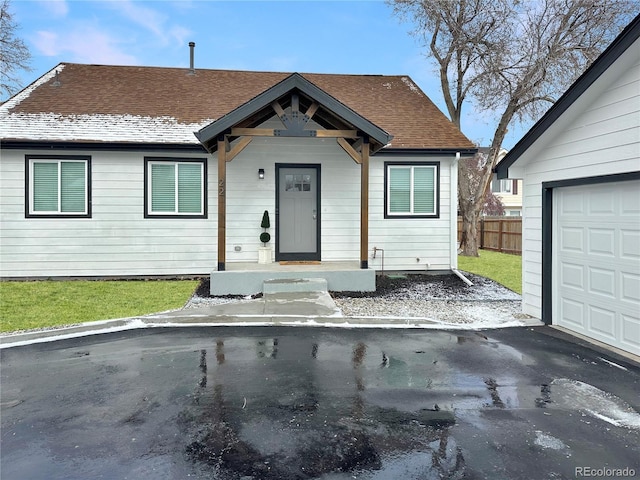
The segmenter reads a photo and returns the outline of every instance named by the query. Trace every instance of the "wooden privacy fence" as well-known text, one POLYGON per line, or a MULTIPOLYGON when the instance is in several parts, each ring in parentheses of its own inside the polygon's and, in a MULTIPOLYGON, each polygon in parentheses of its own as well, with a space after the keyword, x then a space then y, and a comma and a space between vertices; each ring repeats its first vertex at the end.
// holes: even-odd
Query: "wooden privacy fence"
MULTIPOLYGON (((481 249, 491 250, 505 253, 521 255, 522 249, 522 217, 483 217, 479 222, 477 231, 479 236, 478 243, 481 249)), ((460 242, 462 230, 462 220, 459 216, 458 221, 458 242, 460 242)))

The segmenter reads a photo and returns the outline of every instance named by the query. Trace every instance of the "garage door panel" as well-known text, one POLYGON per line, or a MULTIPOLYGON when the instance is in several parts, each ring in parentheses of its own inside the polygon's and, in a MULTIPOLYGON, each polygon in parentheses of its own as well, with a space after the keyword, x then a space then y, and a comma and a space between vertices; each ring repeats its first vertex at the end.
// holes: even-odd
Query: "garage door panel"
POLYGON ((640 356, 640 180, 554 188, 553 261, 553 322, 574 331, 640 356))
POLYGON ((588 195, 588 213, 590 216, 605 215, 611 215, 615 214, 616 208, 616 200, 614 191, 597 190, 588 195))
POLYGON ((592 267, 588 267, 588 290, 590 294, 602 295, 611 299, 616 299, 615 289, 616 279, 616 274, 615 270, 592 267))
POLYGON ((606 256, 612 258, 615 256, 615 229, 611 228, 607 229, 599 228, 588 228, 588 253, 591 255, 595 255, 606 256))
POLYGON ((636 304, 636 305, 640 304, 640 275, 638 274, 622 272, 621 275, 621 300, 631 302, 636 304))
POLYGON ((621 315, 621 342, 626 350, 640 354, 640 316, 628 315, 621 315))
POLYGON ((560 281, 561 288, 575 288, 580 290, 584 289, 584 266, 582 265, 563 262, 561 266, 560 281))
POLYGON ((577 190, 572 191, 567 191, 560 206, 559 213, 563 215, 572 214, 585 215, 585 192, 577 190))
POLYGON ((560 234, 560 249, 566 252, 583 253, 585 244, 584 239, 584 229, 579 227, 562 227, 560 234))
POLYGON ((562 298, 560 306, 560 317, 563 324, 572 326, 579 329, 579 331, 583 331, 585 318, 584 304, 580 302, 572 300, 568 298, 562 298))
POLYGON ((620 192, 620 215, 630 217, 636 221, 637 221, 640 215, 640 189, 633 190, 631 189, 627 189, 620 192))
POLYGON ((594 306, 588 306, 588 326, 591 331, 599 334, 601 340, 616 341, 616 312, 614 311, 594 306))
POLYGON ((560 243, 560 247, 562 251, 578 253, 583 253, 585 249, 584 234, 584 229, 576 227, 562 227, 560 232, 561 238, 560 243))
POLYGON ((624 259, 636 260, 640 259, 640 231, 628 229, 621 229, 620 234, 621 241, 620 242, 620 257, 624 259))

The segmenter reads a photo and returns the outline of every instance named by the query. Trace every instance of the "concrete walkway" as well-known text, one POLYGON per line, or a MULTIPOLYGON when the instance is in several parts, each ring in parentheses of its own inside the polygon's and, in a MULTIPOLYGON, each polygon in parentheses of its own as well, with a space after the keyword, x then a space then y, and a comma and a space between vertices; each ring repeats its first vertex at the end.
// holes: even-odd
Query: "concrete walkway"
MULTIPOLYGON (((125 330, 154 327, 170 327, 204 325, 305 325, 343 325, 374 326, 381 324, 382 320, 344 317, 329 294, 322 291, 312 292, 285 292, 264 294, 262 298, 176 310, 141 316, 90 322, 64 327, 17 333, 0 336, 0 349, 23 345, 125 330)), ((399 322, 399 326, 405 326, 406 322, 399 322)))
MULTIPOLYGON (((354 317, 344 316, 327 291, 312 291, 310 292, 287 292, 267 293, 261 298, 249 300, 235 301, 223 304, 188 308, 135 317, 88 322, 77 325, 15 333, 0 336, 0 349, 24 345, 112 332, 146 328, 201 326, 239 326, 243 325, 258 326, 315 326, 357 328, 429 328, 471 330, 480 328, 473 324, 446 324, 425 318, 407 317, 354 317)), ((532 319, 527 324, 538 326, 542 325, 538 320, 532 319)), ((503 326, 515 326, 507 324, 503 326)))
MULTIPOLYGON (((289 315, 315 317, 324 317, 341 316, 341 312, 329 294, 325 291, 311 291, 307 292, 289 292, 265 293, 262 298, 202 307, 196 308, 212 316, 231 316, 242 315, 265 316, 276 316, 289 315)), ((182 310, 186 312, 193 309, 182 310)))

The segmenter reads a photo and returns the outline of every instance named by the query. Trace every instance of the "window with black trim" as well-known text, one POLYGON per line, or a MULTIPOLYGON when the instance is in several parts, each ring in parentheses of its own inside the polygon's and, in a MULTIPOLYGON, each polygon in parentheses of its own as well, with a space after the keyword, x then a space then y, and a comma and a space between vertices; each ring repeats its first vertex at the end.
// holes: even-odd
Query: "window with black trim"
POLYGON ((439 163, 407 163, 385 162, 385 218, 439 218, 439 163))
POLYGON ((26 168, 25 186, 26 202, 26 217, 91 217, 91 156, 26 155, 25 160, 26 168))
POLYGON ((155 217, 206 218, 207 214, 206 187, 206 159, 185 159, 145 157, 145 217, 151 218, 155 217))

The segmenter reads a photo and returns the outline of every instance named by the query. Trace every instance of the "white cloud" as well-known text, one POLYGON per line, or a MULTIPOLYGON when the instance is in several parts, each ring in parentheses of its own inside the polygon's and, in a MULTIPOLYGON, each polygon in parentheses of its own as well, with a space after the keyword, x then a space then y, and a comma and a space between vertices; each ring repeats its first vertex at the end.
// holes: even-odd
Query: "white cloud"
POLYGON ((159 37, 165 38, 165 31, 164 24, 167 20, 167 16, 159 13, 158 11, 143 6, 137 5, 133 2, 129 0, 114 2, 112 2, 113 8, 132 22, 137 24, 152 32, 159 37))
POLYGON ((63 61, 103 64, 137 64, 136 57, 121 50, 118 39, 98 29, 83 26, 78 28, 58 33, 47 31, 39 31, 33 42, 37 50, 45 56, 64 56, 63 61))
POLYGON ((69 11, 69 7, 66 0, 43 0, 39 2, 42 7, 50 14, 55 18, 61 18, 66 17, 69 11))
POLYGON ((56 33, 48 31, 39 31, 36 33, 36 37, 33 42, 37 50, 41 53, 46 56, 56 56, 59 52, 57 48, 58 39, 58 35, 56 33))
POLYGON ((129 21, 152 33, 156 37, 165 45, 169 43, 173 40, 180 44, 185 43, 186 37, 192 33, 188 28, 178 25, 173 25, 169 24, 170 17, 167 15, 147 6, 138 4, 132 0, 123 0, 116 2, 108 2, 104 4, 111 8, 129 21))
POLYGON ((186 45, 189 40, 191 40, 189 37, 193 35, 192 31, 186 28, 179 26, 175 26, 170 29, 170 33, 171 37, 175 39, 178 44, 182 45, 186 45))

